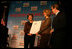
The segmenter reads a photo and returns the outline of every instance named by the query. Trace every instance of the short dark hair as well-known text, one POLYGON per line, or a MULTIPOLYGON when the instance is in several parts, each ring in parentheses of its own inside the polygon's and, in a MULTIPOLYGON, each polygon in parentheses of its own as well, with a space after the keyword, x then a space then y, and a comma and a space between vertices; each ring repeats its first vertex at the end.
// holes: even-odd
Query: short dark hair
POLYGON ((58 10, 60 10, 60 8, 59 4, 55 4, 51 5, 51 7, 56 8, 58 10))
POLYGON ((34 16, 33 15, 33 14, 28 14, 27 16, 27 20, 29 16, 30 15, 32 16, 32 20, 34 16))

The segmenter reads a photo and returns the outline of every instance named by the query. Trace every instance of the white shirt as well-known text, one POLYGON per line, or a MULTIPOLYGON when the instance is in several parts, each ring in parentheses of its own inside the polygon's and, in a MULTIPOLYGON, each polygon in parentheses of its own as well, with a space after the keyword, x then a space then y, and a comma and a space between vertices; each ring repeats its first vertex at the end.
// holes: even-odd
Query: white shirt
POLYGON ((59 11, 55 14, 57 15, 60 11, 59 11))

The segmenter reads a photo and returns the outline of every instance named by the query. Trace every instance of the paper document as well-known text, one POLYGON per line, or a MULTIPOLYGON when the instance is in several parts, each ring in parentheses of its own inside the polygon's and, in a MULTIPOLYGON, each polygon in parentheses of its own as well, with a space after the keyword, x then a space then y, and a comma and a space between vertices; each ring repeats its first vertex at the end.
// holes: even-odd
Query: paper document
POLYGON ((31 34, 35 34, 39 32, 40 30, 41 25, 42 21, 34 21, 31 28, 30 32, 31 34))

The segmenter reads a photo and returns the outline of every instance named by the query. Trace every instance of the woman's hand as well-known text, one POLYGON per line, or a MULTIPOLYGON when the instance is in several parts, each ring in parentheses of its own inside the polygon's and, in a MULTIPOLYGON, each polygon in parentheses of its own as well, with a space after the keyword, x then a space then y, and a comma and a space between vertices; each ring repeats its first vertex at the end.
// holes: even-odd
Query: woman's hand
POLYGON ((26 34, 30 36, 33 34, 29 33, 30 34, 26 34))
POLYGON ((44 20, 41 22, 44 23, 46 21, 44 20))
POLYGON ((37 32, 36 35, 39 35, 37 32))

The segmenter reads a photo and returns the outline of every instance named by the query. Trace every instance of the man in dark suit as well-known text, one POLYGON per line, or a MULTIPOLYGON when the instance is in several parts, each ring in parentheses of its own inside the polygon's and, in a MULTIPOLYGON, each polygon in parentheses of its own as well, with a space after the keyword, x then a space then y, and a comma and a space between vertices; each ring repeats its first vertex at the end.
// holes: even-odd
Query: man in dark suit
POLYGON ((66 18, 64 12, 61 11, 59 5, 57 4, 53 4, 51 7, 52 12, 56 15, 54 18, 52 25, 53 29, 51 31, 52 35, 52 39, 51 39, 53 47, 54 48, 65 48, 66 40, 65 41, 66 35, 66 18))

